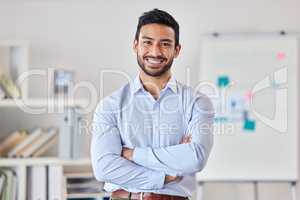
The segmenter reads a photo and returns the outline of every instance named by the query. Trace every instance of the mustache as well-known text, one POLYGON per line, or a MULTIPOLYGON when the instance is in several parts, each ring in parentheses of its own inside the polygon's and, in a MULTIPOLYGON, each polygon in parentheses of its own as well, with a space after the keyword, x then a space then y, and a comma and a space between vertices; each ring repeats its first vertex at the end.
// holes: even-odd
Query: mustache
POLYGON ((145 58, 159 59, 166 60, 166 58, 162 56, 145 56, 142 58, 147 59, 145 58))

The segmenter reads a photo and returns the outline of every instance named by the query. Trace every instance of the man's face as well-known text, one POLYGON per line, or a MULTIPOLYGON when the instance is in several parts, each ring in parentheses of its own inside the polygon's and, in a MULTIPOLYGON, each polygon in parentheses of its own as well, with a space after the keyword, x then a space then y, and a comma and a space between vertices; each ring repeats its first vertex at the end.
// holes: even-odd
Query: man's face
POLYGON ((141 27, 139 36, 138 41, 136 39, 134 42, 134 49, 137 55, 137 60, 140 67, 146 74, 153 77, 157 77, 162 75, 170 69, 173 62, 173 59, 177 57, 180 51, 180 45, 175 46, 175 33, 172 28, 165 25, 158 24, 152 23, 154 24, 148 24, 141 27))

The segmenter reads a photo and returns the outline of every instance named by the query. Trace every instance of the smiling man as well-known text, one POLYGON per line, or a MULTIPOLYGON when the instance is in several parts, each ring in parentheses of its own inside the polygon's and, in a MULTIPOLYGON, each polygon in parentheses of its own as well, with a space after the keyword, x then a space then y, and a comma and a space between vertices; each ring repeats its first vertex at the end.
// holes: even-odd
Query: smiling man
POLYGON ((160 199, 167 200, 184 200, 190 197, 195 186, 195 174, 203 169, 210 153, 213 142, 212 129, 214 113, 210 100, 204 95, 177 81, 170 71, 174 59, 179 55, 181 48, 179 41, 179 26, 175 19, 165 11, 155 9, 143 14, 139 19, 133 47, 136 54, 140 72, 134 80, 105 98, 98 105, 94 113, 91 149, 92 166, 97 180, 105 182, 105 190, 112 193, 111 199, 137 199, 156 200, 160 199))

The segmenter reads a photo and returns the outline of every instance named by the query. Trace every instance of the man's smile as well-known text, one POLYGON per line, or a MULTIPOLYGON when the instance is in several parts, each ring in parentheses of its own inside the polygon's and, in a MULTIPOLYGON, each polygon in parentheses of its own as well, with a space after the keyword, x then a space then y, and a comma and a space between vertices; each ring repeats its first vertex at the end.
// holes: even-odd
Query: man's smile
POLYGON ((145 59, 144 59, 147 64, 148 65, 152 67, 160 67, 162 63, 167 59, 163 58, 157 58, 149 57, 145 57, 145 59))

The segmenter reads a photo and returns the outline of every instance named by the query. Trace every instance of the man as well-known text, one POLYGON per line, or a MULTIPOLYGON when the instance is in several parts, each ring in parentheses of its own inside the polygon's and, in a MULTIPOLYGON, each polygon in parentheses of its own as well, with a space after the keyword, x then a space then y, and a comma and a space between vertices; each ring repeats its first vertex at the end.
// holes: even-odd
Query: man
POLYGON ((91 156, 94 173, 98 181, 105 181, 105 190, 113 193, 111 199, 148 199, 181 200, 189 198, 195 185, 195 173, 202 170, 206 162, 213 143, 212 126, 214 115, 212 105, 207 97, 180 83, 171 75, 171 67, 174 59, 179 55, 181 47, 179 43, 179 25, 171 15, 161 10, 155 9, 145 13, 140 17, 133 46, 140 69, 139 75, 134 80, 101 101, 95 111, 93 123, 93 133, 91 147, 91 156))

